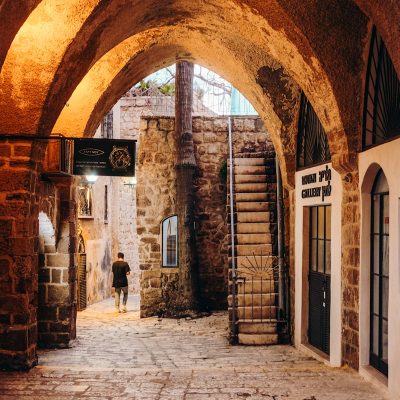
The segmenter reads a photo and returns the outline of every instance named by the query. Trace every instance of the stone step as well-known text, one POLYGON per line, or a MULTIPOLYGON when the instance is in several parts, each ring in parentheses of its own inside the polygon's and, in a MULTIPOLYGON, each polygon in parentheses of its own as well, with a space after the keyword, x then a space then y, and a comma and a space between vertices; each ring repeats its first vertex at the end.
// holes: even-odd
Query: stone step
POLYGON ((263 175, 235 175, 235 176, 234 180, 235 184, 248 183, 263 183, 267 182, 267 178, 265 174, 263 175))
POLYGON ((234 171, 235 175, 265 175, 266 171, 266 169, 264 165, 239 165, 235 166, 234 171))
POLYGON ((257 306, 237 307, 237 316, 238 320, 245 319, 257 319, 257 320, 261 319, 265 320, 272 319, 276 319, 277 311, 277 306, 269 306, 265 307, 257 306))
POLYGON ((268 223, 264 222, 260 222, 256 223, 252 222, 254 223, 237 223, 235 226, 235 231, 237 234, 250 233, 269 233, 271 230, 271 225, 275 225, 268 223))
POLYGON ((265 202, 249 202, 251 201, 244 202, 238 202, 237 200, 236 205, 236 211, 246 211, 244 212, 253 211, 273 211, 275 208, 275 203, 265 202))
POLYGON ((270 220, 270 212, 237 212, 236 215, 236 221, 239 223, 254 222, 258 223, 259 222, 269 222, 270 220))
MULTIPOLYGON (((265 163, 265 159, 263 158, 234 158, 233 160, 234 166, 263 166, 265 163)), ((228 158, 227 164, 228 162, 228 166, 230 165, 230 161, 228 158)))
POLYGON ((240 193, 244 192, 247 193, 254 192, 252 193, 261 192, 263 193, 268 191, 268 184, 266 183, 239 183, 234 185, 234 189, 236 193, 240 193))
MULTIPOLYGON (((268 194, 269 193, 265 193, 262 192, 258 193, 236 193, 234 197, 236 202, 255 202, 259 201, 262 202, 266 201, 265 202, 270 200, 268 194)), ((229 194, 228 197, 229 199, 229 194)))
POLYGON ((273 345, 278 343, 278 334, 251 334, 239 333, 238 338, 238 340, 239 344, 248 345, 273 345))
MULTIPOLYGON (((247 294, 276 293, 278 290, 278 282, 271 279, 255 279, 253 280, 248 280, 244 283, 242 282, 238 282, 237 287, 237 294, 247 294)), ((230 286, 232 283, 230 280, 230 286)), ((232 290, 231 286, 229 289, 232 290)))
POLYGON ((267 255, 272 253, 272 245, 270 244, 256 244, 258 245, 250 244, 245 244, 241 245, 236 245, 236 254, 239 256, 256 256, 267 255))
MULTIPOLYGON (((251 306, 251 305, 256 306, 264 307, 275 306, 277 298, 277 293, 272 293, 254 294, 251 293, 247 294, 237 294, 236 299, 236 305, 240 307, 251 306)), ((232 308, 232 295, 228 295, 228 305, 232 308)))
POLYGON ((271 234, 267 234, 267 233, 263 234, 257 233, 253 233, 255 234, 237 234, 236 237, 236 243, 239 244, 271 244, 271 234))
POLYGON ((247 334, 276 334, 277 332, 277 322, 264 322, 263 320, 257 321, 249 320, 251 321, 239 321, 238 324, 238 328, 240 333, 247 334))

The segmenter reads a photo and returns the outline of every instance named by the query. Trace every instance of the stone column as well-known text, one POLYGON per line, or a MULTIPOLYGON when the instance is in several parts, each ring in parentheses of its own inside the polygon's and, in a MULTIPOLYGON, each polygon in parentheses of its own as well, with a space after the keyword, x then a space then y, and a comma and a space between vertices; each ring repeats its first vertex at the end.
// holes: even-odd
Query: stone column
POLYGON ((39 275, 39 303, 38 318, 39 322, 38 337, 38 342, 41 347, 68 347, 70 343, 76 336, 76 314, 77 310, 76 301, 76 283, 77 257, 76 253, 77 239, 76 234, 77 218, 75 196, 75 186, 72 178, 60 178, 55 182, 59 192, 60 202, 60 214, 59 233, 56 245, 53 249, 47 248, 47 252, 41 257, 39 275))
POLYGON ((36 311, 37 307, 38 273, 37 248, 38 240, 38 204, 36 192, 38 177, 38 166, 37 159, 30 158, 32 154, 39 158, 40 150, 27 141, 1 141, 0 146, 0 294, 0 368, 13 369, 27 369, 37 364, 36 344, 37 340, 37 320, 36 311))

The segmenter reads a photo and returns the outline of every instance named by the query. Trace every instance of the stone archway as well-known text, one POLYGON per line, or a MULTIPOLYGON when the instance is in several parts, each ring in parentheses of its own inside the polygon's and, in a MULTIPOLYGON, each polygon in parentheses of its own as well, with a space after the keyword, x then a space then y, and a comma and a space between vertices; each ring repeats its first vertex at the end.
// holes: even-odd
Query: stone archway
MULTIPOLYGON (((185 0, 168 1, 161 11, 156 0, 138 3, 119 0, 111 2, 88 1, 83 5, 76 0, 65 3, 62 9, 48 2, 30 1, 18 10, 13 9, 12 1, 5 0, 0 10, 0 29, 0 131, 11 134, 21 133, 49 135, 60 115, 68 115, 63 110, 64 105, 76 111, 83 107, 85 117, 75 131, 75 122, 68 118, 64 122, 65 131, 81 135, 101 118, 112 99, 116 99, 132 77, 128 75, 138 67, 137 79, 159 66, 155 60, 183 59, 198 60, 210 65, 235 84, 257 108, 272 136, 283 167, 288 171, 283 176, 290 190, 293 186, 287 175, 294 171, 293 154, 284 152, 285 143, 294 144, 296 101, 287 101, 286 97, 302 88, 312 103, 327 133, 333 157, 333 166, 345 177, 343 203, 358 203, 358 176, 355 153, 359 146, 361 97, 365 40, 368 30, 368 19, 353 2, 344 1, 332 2, 326 8, 311 0, 302 2, 275 0, 266 4, 253 0, 208 1, 199 5, 185 0), (95 88, 92 93, 95 101, 86 105, 81 95, 88 87, 95 88), (291 87, 277 102, 273 89, 291 87), (136 51, 124 46, 129 42, 136 42, 136 51), (283 109, 292 114, 287 121, 285 112, 279 113, 283 109), (103 95, 108 87, 110 95, 107 100, 103 95), (95 71, 104 71, 92 81, 95 71), (15 13, 15 18, 9 19, 10 9, 15 13), (337 43, 341 43, 339 54, 337 43)), ((38 188, 41 154, 31 154, 31 141, 7 144, 2 149, 5 160, 1 171, 2 177, 12 177, 12 187, 1 197, 5 215, 2 242, 5 250, 1 257, 11 282, 6 282, 5 311, 14 316, 9 319, 22 321, 13 338, 9 334, 4 341, 5 364, 29 367, 35 362, 35 344, 33 340, 36 322, 31 315, 35 307, 37 254, 35 245, 38 235, 38 188), (9 305, 18 302, 17 312, 9 305)), ((344 269, 353 264, 359 251, 358 234, 358 221, 349 220, 343 211, 343 240, 348 244, 343 252, 344 269)), ((66 189, 65 203, 69 236, 74 237, 73 195, 66 189)), ((359 5, 374 19, 383 20, 370 1, 358 0, 359 5)), ((353 345, 345 361, 356 367, 357 349, 353 345)), ((398 14, 386 6, 383 12, 388 21, 398 21, 398 14)), ((345 329, 354 314, 354 310, 346 309, 343 313, 345 329)), ((73 272, 74 262, 70 260, 76 246, 72 245, 69 256, 69 267, 73 272)), ((396 40, 390 40, 389 51, 397 48, 396 40)), ((294 209, 293 192, 287 195, 292 199, 288 208, 294 209)), ((384 21, 381 26, 398 26, 384 21)), ((399 59, 393 58, 398 70, 399 59)), ((351 336, 353 332, 345 330, 345 335, 351 336)), ((74 295, 70 293, 71 309, 74 295)))

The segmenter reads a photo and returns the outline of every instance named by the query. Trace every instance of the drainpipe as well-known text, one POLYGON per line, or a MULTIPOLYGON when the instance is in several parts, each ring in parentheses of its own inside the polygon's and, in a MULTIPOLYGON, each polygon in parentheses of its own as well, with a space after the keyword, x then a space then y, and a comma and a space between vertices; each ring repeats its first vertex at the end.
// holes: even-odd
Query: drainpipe
POLYGON ((234 220, 234 197, 233 174, 233 157, 232 140, 231 117, 228 117, 228 125, 229 157, 230 164, 229 171, 229 179, 230 183, 229 187, 230 199, 230 215, 231 237, 231 258, 232 262, 231 266, 232 282, 232 310, 231 333, 231 341, 236 343, 237 338, 236 315, 236 271, 235 248, 235 240, 234 233, 235 235, 234 220))
POLYGON ((277 185, 277 226, 278 248, 278 264, 279 278, 278 285, 279 313, 282 314, 284 307, 284 257, 283 234, 283 203, 282 182, 280 169, 278 157, 275 156, 276 175, 277 185))

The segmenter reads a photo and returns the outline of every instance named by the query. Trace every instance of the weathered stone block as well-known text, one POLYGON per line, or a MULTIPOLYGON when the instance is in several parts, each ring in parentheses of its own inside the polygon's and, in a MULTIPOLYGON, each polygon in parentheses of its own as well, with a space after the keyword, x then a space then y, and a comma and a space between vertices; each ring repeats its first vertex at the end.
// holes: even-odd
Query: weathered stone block
POLYGON ((70 259, 70 254, 57 253, 55 254, 46 254, 46 266, 49 267, 69 267, 70 259))
POLYGON ((69 301, 69 286, 67 285, 61 285, 49 284, 48 287, 48 302, 51 304, 60 304, 65 303, 69 301))
POLYGON ((51 271, 51 282, 54 283, 61 283, 61 281, 62 269, 58 269, 52 268, 51 271))
POLYGON ((19 351, 25 351, 28 347, 28 327, 17 328, 12 327, 4 332, 0 332, 0 347, 2 350, 19 351))

